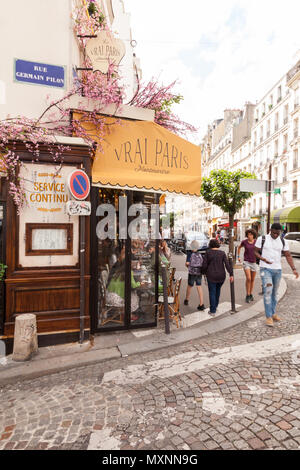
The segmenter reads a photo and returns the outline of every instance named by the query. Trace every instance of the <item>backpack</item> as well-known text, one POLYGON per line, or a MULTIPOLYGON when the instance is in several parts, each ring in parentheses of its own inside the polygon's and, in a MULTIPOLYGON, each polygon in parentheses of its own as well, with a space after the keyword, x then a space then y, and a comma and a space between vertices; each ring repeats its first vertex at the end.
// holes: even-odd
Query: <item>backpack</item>
POLYGON ((191 255, 189 267, 189 274, 196 275, 200 275, 201 273, 201 268, 203 264, 203 259, 200 253, 196 252, 198 253, 193 252, 191 255))
MULTIPOLYGON (((266 240, 266 236, 264 234, 262 237, 262 245, 260 249, 259 250, 260 255, 262 255, 263 248, 266 240)), ((283 251, 285 247, 285 241, 282 237, 281 240, 283 247, 283 251)), ((257 258, 256 263, 257 264, 259 265, 260 261, 261 260, 257 258)))

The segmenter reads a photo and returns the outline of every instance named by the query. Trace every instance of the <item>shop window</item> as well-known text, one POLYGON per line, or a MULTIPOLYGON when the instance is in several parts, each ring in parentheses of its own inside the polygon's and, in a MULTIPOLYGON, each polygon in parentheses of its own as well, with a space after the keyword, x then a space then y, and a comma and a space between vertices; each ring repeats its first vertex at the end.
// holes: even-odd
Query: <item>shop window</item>
MULTIPOLYGON (((97 300, 96 329, 116 329, 148 325, 154 325, 156 321, 157 275, 158 264, 157 259, 157 241, 151 238, 151 204, 155 204, 155 195, 130 191, 125 194, 123 191, 114 189, 100 189, 98 203, 103 204, 109 204, 114 208, 115 220, 115 238, 108 237, 104 239, 100 235, 99 228, 97 235, 97 300), (129 235, 126 240, 120 230, 124 230, 120 224, 122 216, 123 197, 125 198, 128 210, 128 218, 125 229, 129 235), (144 208, 144 218, 139 211, 139 207, 144 208)), ((107 214, 105 212, 102 219, 98 219, 98 223, 102 223, 107 214)))
POLYGON ((73 224, 52 224, 30 223, 26 223, 26 247, 25 252, 26 256, 65 255, 73 255, 73 224))

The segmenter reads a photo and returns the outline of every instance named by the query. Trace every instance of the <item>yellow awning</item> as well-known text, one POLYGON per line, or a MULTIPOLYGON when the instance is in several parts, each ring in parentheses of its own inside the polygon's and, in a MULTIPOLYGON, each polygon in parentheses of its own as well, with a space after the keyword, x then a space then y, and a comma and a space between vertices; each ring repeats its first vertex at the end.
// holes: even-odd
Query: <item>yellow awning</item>
MULTIPOLYGON (((172 133, 155 123, 147 121, 137 121, 121 119, 98 117, 105 120, 107 125, 104 141, 99 142, 92 168, 92 183, 97 184, 135 188, 165 192, 173 192, 194 195, 199 195, 201 186, 201 151, 199 147, 172 133)), ((85 127, 94 134, 91 122, 90 123, 85 127)))

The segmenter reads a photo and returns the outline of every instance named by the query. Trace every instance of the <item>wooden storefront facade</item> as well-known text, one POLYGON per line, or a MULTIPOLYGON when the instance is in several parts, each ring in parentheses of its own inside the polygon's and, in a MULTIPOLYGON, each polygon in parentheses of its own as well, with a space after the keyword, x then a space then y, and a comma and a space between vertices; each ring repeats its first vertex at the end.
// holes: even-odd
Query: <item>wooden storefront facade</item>
MULTIPOLYGON (((17 315, 28 313, 36 314, 39 339, 39 345, 55 344, 78 340, 79 325, 80 297, 79 235, 78 225, 75 229, 67 213, 63 217, 65 223, 56 223, 56 216, 54 211, 50 225, 46 212, 42 213, 38 224, 35 219, 27 218, 25 234, 20 229, 20 217, 17 213, 17 208, 7 190, 7 181, 2 177, 1 182, 1 203, 4 209, 3 214, 3 226, 2 231, 5 238, 2 242, 4 248, 2 262, 7 265, 5 278, 3 283, 4 297, 3 308, 0 315, 0 338, 6 342, 7 352, 11 351, 13 340, 15 319, 17 315), (48 262, 48 252, 41 247, 43 251, 28 252, 28 248, 31 242, 28 238, 33 229, 38 227, 56 230, 65 225, 78 233, 76 238, 74 232, 70 241, 70 231, 67 231, 69 249, 72 240, 72 249, 76 259, 76 263, 60 264, 58 255, 55 263, 48 262), (22 245, 24 247, 26 258, 21 259, 22 245), (39 259, 47 259, 47 263, 43 263, 39 266, 39 259), (24 259, 31 261, 24 266, 24 259)), ((91 176, 91 158, 87 146, 77 146, 71 145, 64 153, 63 167, 67 169, 82 168, 91 176)), ((87 334, 90 327, 89 304, 90 274, 90 244, 87 242, 85 257, 85 314, 84 327, 87 334)), ((49 174, 53 174, 55 167, 53 160, 46 147, 40 146, 40 154, 38 164, 49 169, 49 174)), ((25 145, 17 144, 17 150, 23 165, 35 167, 37 163, 32 163, 32 154, 27 151, 25 145)), ((88 241, 90 236, 90 219, 86 217, 86 234, 88 241)))

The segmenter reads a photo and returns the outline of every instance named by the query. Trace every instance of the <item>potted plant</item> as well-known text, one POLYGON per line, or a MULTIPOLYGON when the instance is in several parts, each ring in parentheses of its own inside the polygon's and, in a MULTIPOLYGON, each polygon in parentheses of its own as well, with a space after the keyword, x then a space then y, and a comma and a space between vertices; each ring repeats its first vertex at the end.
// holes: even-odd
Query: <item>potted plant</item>
POLYGON ((4 277, 5 273, 5 271, 7 268, 7 266, 5 264, 1 263, 0 264, 0 281, 2 281, 4 277))

